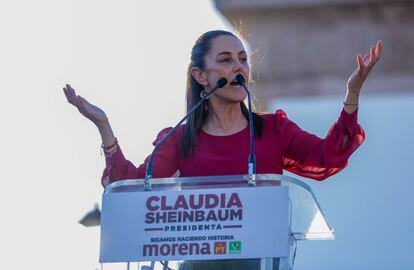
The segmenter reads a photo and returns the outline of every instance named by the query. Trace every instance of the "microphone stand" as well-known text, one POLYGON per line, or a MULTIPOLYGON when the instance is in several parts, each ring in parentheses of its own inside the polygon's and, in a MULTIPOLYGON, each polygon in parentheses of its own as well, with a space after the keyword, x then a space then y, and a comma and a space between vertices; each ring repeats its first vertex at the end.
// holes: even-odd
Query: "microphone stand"
POLYGON ((248 182, 249 186, 255 186, 255 179, 254 175, 256 174, 256 158, 254 152, 254 134, 253 119, 253 115, 251 107, 251 97, 250 92, 245 85, 245 78, 240 74, 239 73, 236 77, 237 82, 241 85, 242 85, 245 90, 247 94, 248 100, 249 119, 250 139, 250 152, 248 160, 248 182))
POLYGON ((153 161, 154 155, 161 145, 170 137, 187 118, 194 113, 194 111, 202 105, 204 101, 208 99, 215 91, 223 87, 227 84, 227 79, 223 77, 223 78, 219 79, 219 80, 214 88, 195 105, 178 123, 159 143, 155 146, 150 156, 150 158, 146 169, 146 173, 144 181, 144 189, 145 191, 149 191, 152 189, 150 183, 149 185, 149 181, 153 176, 153 161))

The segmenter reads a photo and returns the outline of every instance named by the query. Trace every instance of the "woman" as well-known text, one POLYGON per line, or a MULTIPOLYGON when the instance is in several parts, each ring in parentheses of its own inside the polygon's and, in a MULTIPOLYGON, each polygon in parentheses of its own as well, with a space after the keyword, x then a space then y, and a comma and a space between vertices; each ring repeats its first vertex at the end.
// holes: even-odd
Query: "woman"
MULTIPOLYGON (((201 99, 204 94, 212 89, 220 78, 225 77, 229 82, 225 87, 216 91, 200 109, 195 112, 159 150, 154 159, 154 177, 170 177, 174 175, 187 176, 224 175, 247 174, 247 159, 249 152, 248 112, 243 102, 247 96, 242 87, 234 81, 237 74, 241 74, 249 81, 250 72, 247 54, 241 41, 232 33, 218 30, 205 33, 197 41, 193 48, 187 76, 187 112, 201 99)), ((257 173, 270 173, 281 174, 285 169, 302 176, 318 180, 322 180, 342 170, 347 164, 348 159, 364 140, 364 132, 357 122, 357 111, 360 91, 364 81, 381 55, 381 42, 378 42, 364 58, 358 53, 357 60, 358 67, 351 75, 347 84, 347 91, 342 111, 339 118, 330 129, 325 139, 321 139, 300 129, 296 124, 289 120, 284 112, 279 110, 274 114, 254 115, 255 143, 255 153, 257 161, 257 173)), ((123 179, 144 178, 147 160, 137 168, 124 157, 111 128, 106 114, 100 109, 76 94, 72 86, 66 85, 64 91, 69 103, 77 107, 80 112, 97 126, 101 135, 106 159, 106 166, 101 182, 105 186, 112 182, 123 179)), ((159 134, 154 144, 157 144, 171 129, 164 129, 159 134)), ((246 268, 252 269, 252 265, 246 268)))

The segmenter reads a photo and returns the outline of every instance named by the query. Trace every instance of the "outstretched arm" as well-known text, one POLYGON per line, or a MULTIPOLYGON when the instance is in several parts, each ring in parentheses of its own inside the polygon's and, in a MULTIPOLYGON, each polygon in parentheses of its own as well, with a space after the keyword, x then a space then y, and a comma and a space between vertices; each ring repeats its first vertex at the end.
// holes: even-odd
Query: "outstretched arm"
POLYGON ((357 55, 357 68, 351 75, 348 80, 347 85, 347 93, 344 102, 344 109, 348 114, 352 114, 356 110, 358 106, 360 92, 363 84, 365 80, 373 68, 380 58, 382 47, 382 42, 378 41, 376 46, 371 46, 370 51, 363 57, 359 52, 357 55))
POLYGON ((114 134, 111 127, 107 116, 103 110, 96 106, 90 103, 82 97, 76 94, 75 90, 68 84, 63 88, 63 90, 68 101, 68 102, 77 108, 81 114, 94 123, 97 127, 100 133, 104 147, 106 152, 110 154, 116 150, 116 146, 114 134))

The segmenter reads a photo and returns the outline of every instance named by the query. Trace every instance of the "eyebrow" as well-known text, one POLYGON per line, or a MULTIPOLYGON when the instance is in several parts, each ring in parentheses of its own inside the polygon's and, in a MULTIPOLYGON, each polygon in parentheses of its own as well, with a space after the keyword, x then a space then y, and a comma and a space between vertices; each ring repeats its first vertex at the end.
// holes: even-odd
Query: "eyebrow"
MULTIPOLYGON (((231 52, 225 51, 226 52, 222 52, 218 54, 217 53, 217 57, 222 55, 226 55, 231 54, 231 52)), ((244 51, 241 51, 237 54, 244 54, 242 53, 247 54, 247 52, 243 50, 244 51)))

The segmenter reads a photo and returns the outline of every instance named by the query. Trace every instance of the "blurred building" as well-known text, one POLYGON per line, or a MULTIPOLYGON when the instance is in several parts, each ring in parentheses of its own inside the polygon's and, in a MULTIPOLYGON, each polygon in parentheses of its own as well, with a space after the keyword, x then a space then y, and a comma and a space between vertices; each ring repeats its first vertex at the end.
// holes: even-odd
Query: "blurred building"
POLYGON ((248 43, 253 54, 252 60, 253 72, 256 82, 252 89, 264 110, 274 98, 292 96, 343 95, 346 90, 346 80, 356 67, 356 53, 368 53, 370 45, 374 45, 379 39, 383 40, 382 58, 364 86, 364 95, 414 91, 414 1, 382 0, 228 0, 215 0, 216 7, 241 33, 248 43))

